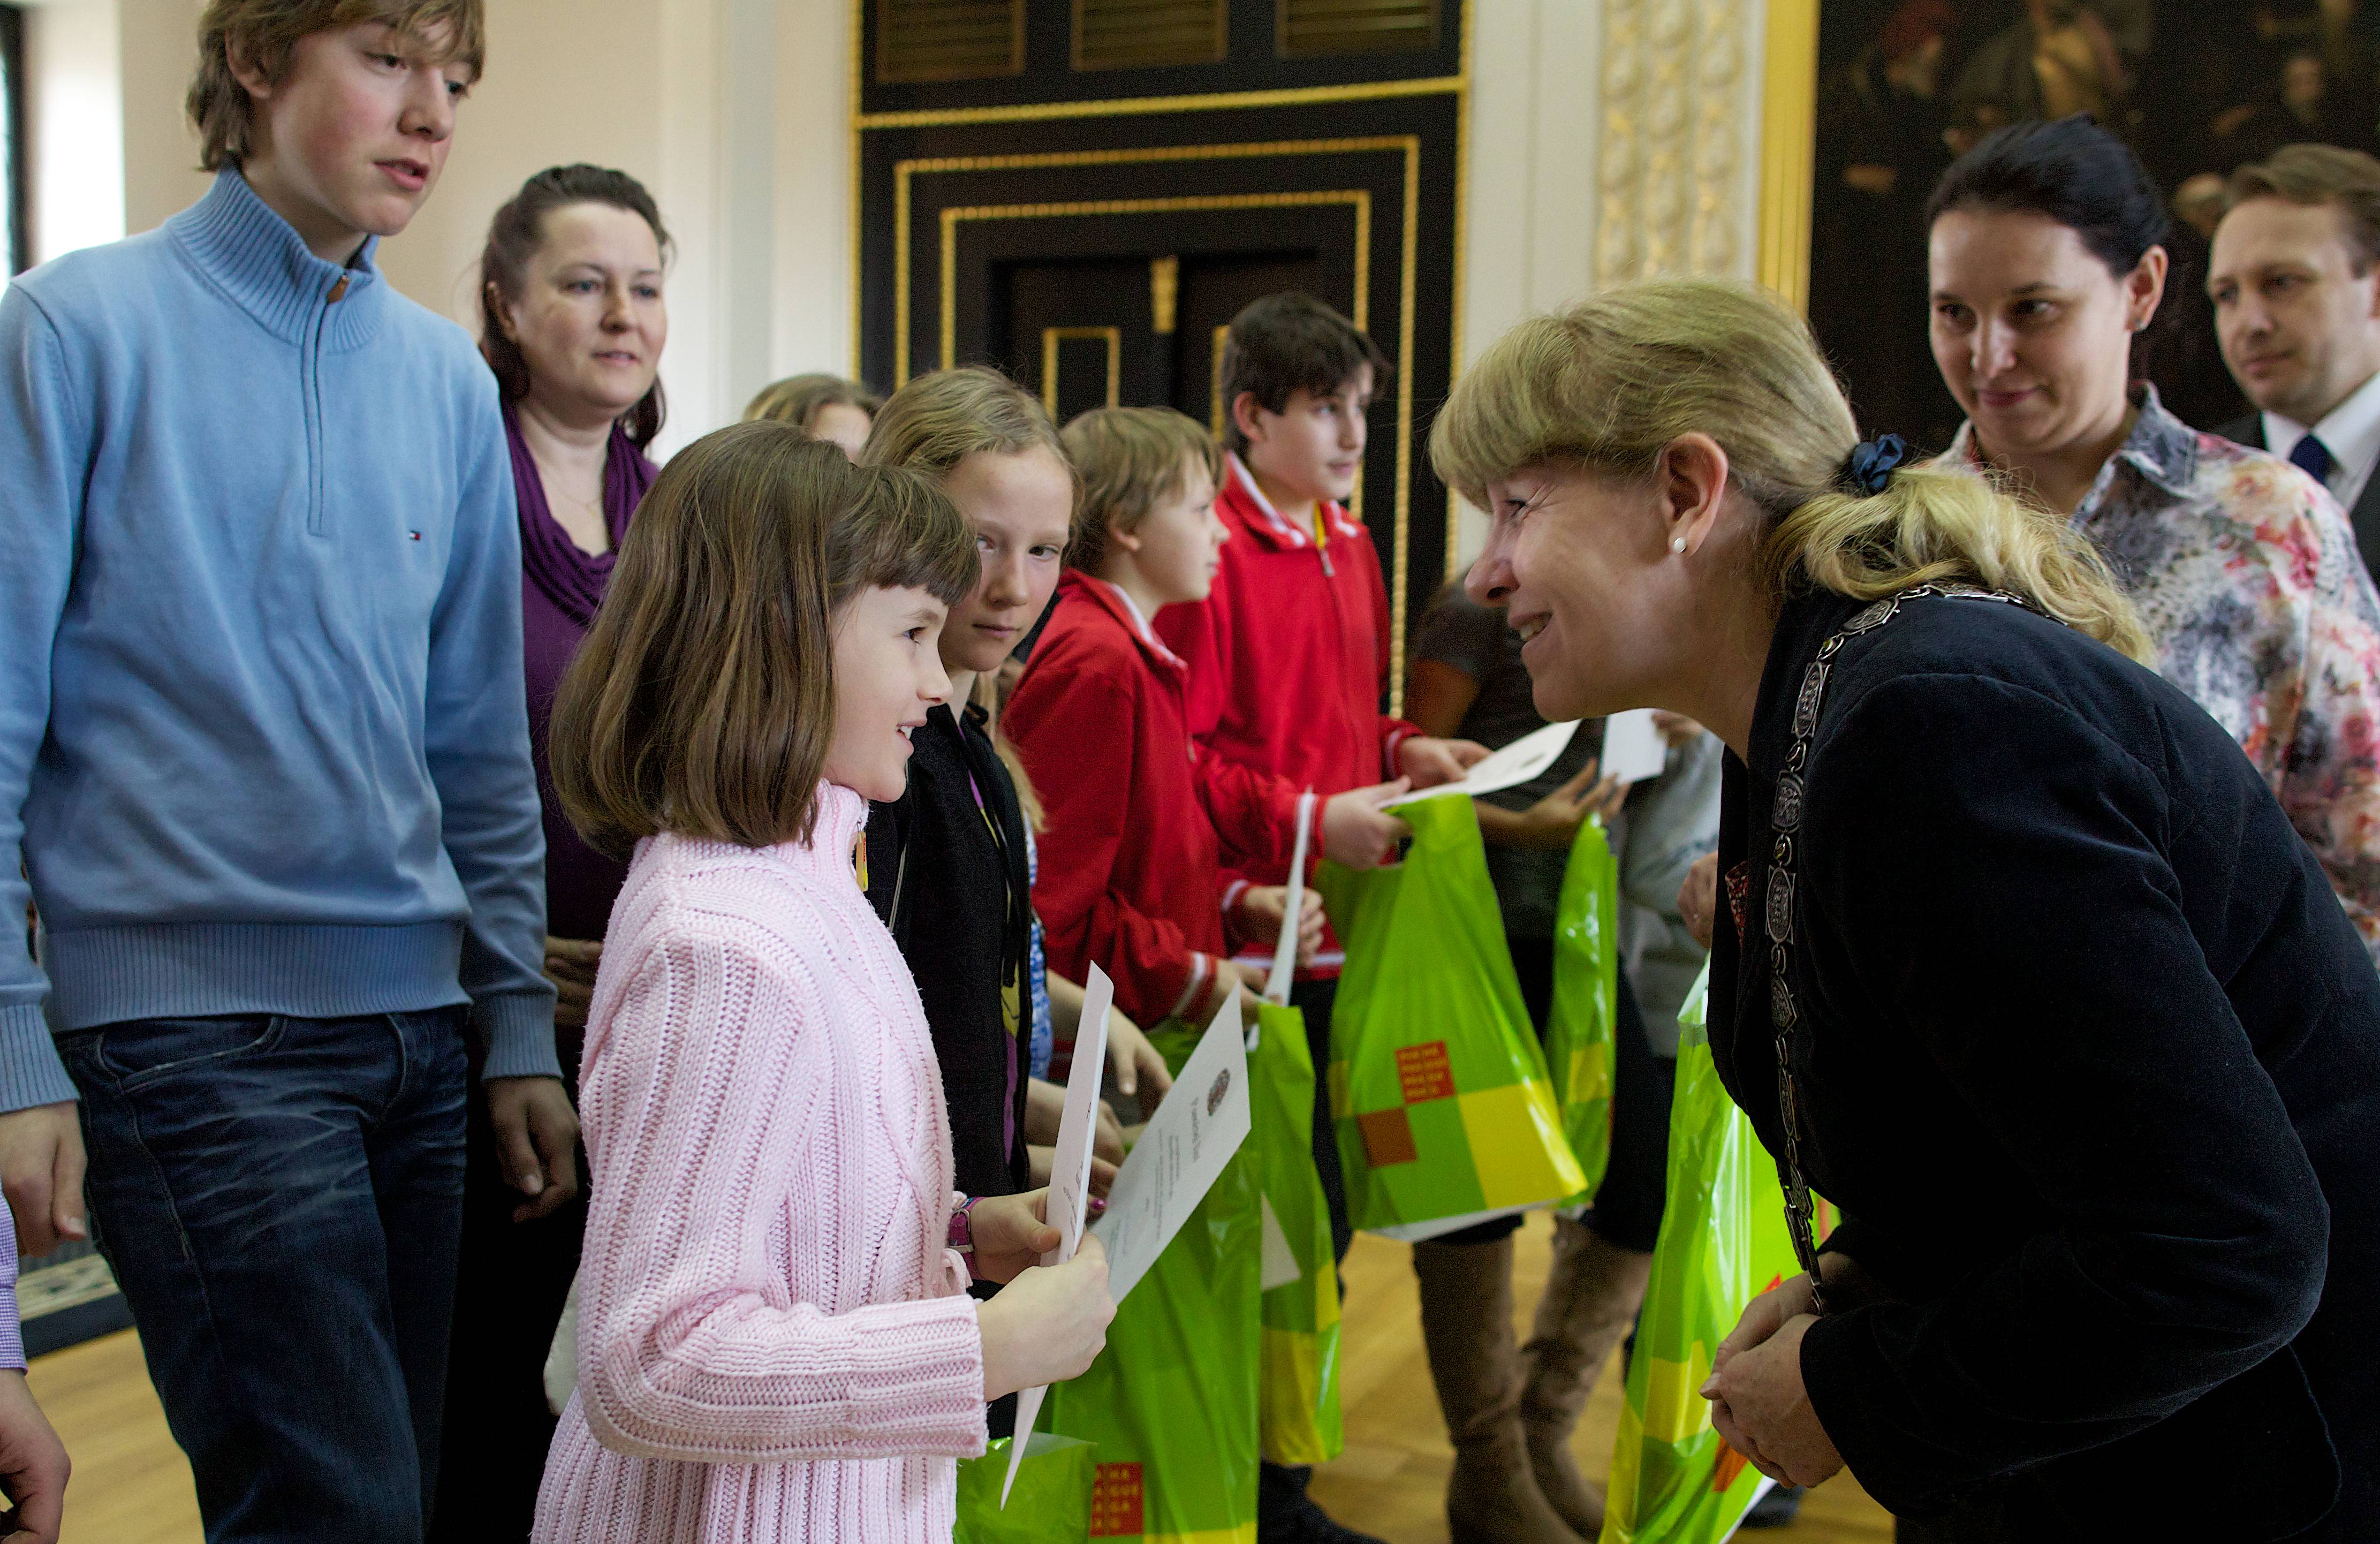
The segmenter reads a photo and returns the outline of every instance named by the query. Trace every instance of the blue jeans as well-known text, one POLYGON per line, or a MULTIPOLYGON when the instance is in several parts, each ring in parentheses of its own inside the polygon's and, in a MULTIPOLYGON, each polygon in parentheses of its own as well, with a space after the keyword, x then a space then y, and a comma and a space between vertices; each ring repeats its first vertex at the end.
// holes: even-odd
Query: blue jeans
POLYGON ((172 1431, 192 1464, 208 1540, 419 1544, 434 1483, 462 1207, 467 1085, 465 1008, 328 1019, 255 1015, 139 1020, 67 1034, 59 1046, 80 1097, 94 1235, 123 1288, 172 1431))

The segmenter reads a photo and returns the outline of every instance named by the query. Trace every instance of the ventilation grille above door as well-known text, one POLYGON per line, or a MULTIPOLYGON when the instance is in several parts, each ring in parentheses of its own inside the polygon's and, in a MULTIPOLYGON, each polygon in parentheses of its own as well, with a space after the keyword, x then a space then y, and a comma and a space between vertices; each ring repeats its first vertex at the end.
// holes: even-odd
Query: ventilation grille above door
POLYGON ((1225 59, 1228 44, 1226 0, 1074 0, 1073 67, 1078 71, 1213 64, 1225 59))
POLYGON ((1429 50, 1439 45, 1439 6, 1438 0, 1280 0, 1278 48, 1283 57, 1390 53, 1429 50))
POLYGON ((876 79, 881 84, 943 81, 1021 75, 1025 68, 1025 0, 878 0, 876 79))

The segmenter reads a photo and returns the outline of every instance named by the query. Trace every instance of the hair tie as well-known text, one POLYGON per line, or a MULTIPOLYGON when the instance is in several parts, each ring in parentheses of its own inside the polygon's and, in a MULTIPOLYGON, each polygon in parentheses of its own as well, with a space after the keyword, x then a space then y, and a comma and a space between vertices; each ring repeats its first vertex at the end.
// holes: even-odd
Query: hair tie
POLYGON ((1874 496, 1885 491, 1892 472, 1908 459, 1910 452, 1906 442, 1898 434, 1885 433, 1876 439, 1860 443, 1850 455, 1845 472, 1846 480, 1864 495, 1874 496))

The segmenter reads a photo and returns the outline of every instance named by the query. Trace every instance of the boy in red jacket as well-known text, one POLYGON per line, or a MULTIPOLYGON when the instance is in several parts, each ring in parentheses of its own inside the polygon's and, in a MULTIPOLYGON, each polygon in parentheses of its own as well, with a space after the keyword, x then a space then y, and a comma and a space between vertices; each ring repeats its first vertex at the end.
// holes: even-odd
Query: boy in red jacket
MULTIPOLYGON (((1191 731, 1208 750, 1326 795, 1394 777, 1422 787, 1458 778, 1488 751, 1472 742, 1430 737, 1383 711, 1394 643, 1381 565, 1367 531, 1343 506, 1357 483, 1366 441, 1366 409, 1390 366, 1375 344, 1343 316, 1307 295, 1285 292, 1254 301, 1232 321, 1221 359, 1228 457, 1217 511, 1232 534, 1209 600, 1172 608, 1156 624, 1160 636, 1187 664, 1191 731)), ((1326 1518, 1304 1493, 1304 1472, 1267 1466, 1259 1516, 1260 1539, 1331 1541, 1355 1538, 1326 1518)), ((1305 1015, 1318 1071, 1328 1066, 1330 1012, 1339 959, 1328 943, 1292 996, 1305 1015)), ((1314 1148, 1342 1258, 1351 1238, 1326 1077, 1318 1078, 1314 1148)), ((1250 861, 1241 873, 1255 883, 1279 882, 1277 863, 1250 861)))
MULTIPOLYGON (((1039 879, 1034 893, 1053 971, 1076 979, 1095 962, 1115 979, 1117 1008, 1142 1024, 1177 1015, 1204 1024, 1232 992, 1261 986, 1261 973, 1231 958, 1234 945, 1279 939, 1287 885, 1224 885, 1225 859, 1286 871, 1303 794, 1297 785, 1206 751, 1191 738, 1184 705, 1185 668, 1148 625, 1161 607, 1207 595, 1227 532, 1213 512, 1218 450, 1197 423, 1169 408, 1114 408, 1089 412, 1069 425, 1062 438, 1084 485, 1052 617, 1007 702, 1003 723, 1046 807, 1039 879)), ((1401 823, 1376 808, 1404 787, 1401 783, 1338 795, 1323 824, 1354 833, 1353 857, 1392 840, 1401 823)), ((1301 909, 1301 957, 1310 957, 1324 930, 1319 897, 1308 892, 1301 909)))

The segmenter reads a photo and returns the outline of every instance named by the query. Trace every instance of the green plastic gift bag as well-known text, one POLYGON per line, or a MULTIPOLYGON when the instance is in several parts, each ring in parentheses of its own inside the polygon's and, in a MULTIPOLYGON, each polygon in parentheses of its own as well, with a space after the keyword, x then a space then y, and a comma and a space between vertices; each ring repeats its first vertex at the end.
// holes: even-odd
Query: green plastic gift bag
POLYGON ((1330 1103, 1353 1225, 1410 1238, 1428 1237, 1480 1219, 1564 1200, 1585 1189, 1585 1178, 1565 1138, 1541 1050, 1520 993, 1471 800, 1451 796, 1405 804, 1395 810, 1415 833, 1408 855, 1401 864, 1358 873, 1326 862, 1316 880, 1347 954, 1331 1013, 1330 1103))
POLYGON ((1041 1544, 1049 1540, 1079 1541, 1088 1538, 1096 1453, 1088 1441, 1044 1433, 1032 1433, 1014 1487, 1003 1504, 1002 1491, 1006 1481, 1013 1438, 990 1441, 984 1455, 959 1463, 954 1544, 1041 1544))
POLYGON ((1581 828, 1568 858, 1559 895, 1553 941, 1553 980, 1545 1051, 1550 1083, 1566 1138, 1585 1179, 1579 1200, 1590 1200, 1609 1165, 1618 967, 1618 865, 1599 820, 1591 818, 1581 828))
MULTIPOLYGON (((1245 1142, 1152 1267, 1119 1306, 1102 1353, 1080 1378, 1049 1388, 1043 1423, 1050 1431, 1090 1441, 1097 1450, 1088 1537, 1158 1544, 1253 1544, 1257 1535, 1260 1344, 1261 1195, 1256 1162, 1245 1142)), ((1197 1042, 1197 1032, 1177 1022, 1161 1026, 1148 1037, 1177 1075, 1197 1042)))
POLYGON ((1262 1183, 1262 1258, 1260 1429, 1263 1457, 1290 1466, 1328 1462, 1344 1448, 1339 1397, 1340 1291, 1327 1203, 1312 1155, 1316 1079, 1302 1012, 1293 1006, 1262 1003, 1249 1054, 1253 1124, 1249 1142, 1262 1183))
POLYGON ((1681 1038, 1670 1128, 1666 1199, 1612 1461, 1603 1544, 1720 1544, 1771 1482, 1719 1438, 1698 1390, 1709 1375, 1714 1348, 1734 1328, 1751 1299, 1798 1270, 1784 1222, 1782 1195, 1774 1163, 1715 1074, 1706 1025, 1706 969, 1680 1015, 1681 1038))

